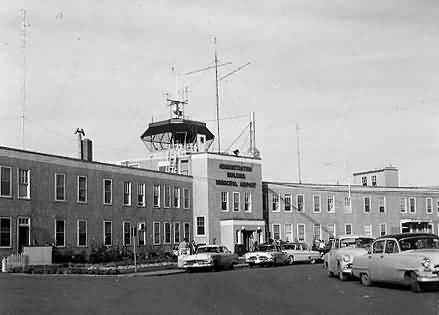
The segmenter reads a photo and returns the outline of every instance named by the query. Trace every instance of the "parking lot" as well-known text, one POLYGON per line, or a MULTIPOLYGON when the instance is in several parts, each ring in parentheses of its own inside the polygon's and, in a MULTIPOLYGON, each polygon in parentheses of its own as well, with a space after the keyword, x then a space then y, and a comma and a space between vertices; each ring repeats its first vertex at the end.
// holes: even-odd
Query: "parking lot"
POLYGON ((333 314, 438 314, 438 292, 428 292, 416 294, 403 287, 386 286, 362 287, 358 281, 342 282, 334 278, 328 278, 321 265, 298 264, 290 266, 270 268, 244 268, 231 271, 186 273, 162 276, 138 277, 114 276, 62 276, 40 275, 28 276, 9 274, 0 274, 0 314, 167 314, 333 314))

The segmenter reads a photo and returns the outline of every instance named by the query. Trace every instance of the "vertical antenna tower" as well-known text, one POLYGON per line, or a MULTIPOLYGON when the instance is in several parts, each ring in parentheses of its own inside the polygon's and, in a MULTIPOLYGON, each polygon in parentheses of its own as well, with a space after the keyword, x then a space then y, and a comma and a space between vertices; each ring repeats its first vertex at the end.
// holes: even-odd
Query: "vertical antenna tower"
POLYGON ((301 182, 301 161, 300 144, 299 130, 299 126, 300 125, 296 124, 296 130, 297 142, 297 146, 298 164, 298 180, 300 184, 301 182))
POLYGON ((222 152, 221 151, 220 132, 220 126, 219 107, 219 89, 218 70, 218 61, 217 52, 216 41, 216 37, 214 37, 214 43, 215 49, 214 53, 215 63, 215 72, 216 92, 216 113, 217 127, 218 147, 218 153, 222 152))
POLYGON ((27 42, 26 33, 26 29, 31 25, 27 23, 27 13, 25 9, 21 9, 22 21, 22 38, 23 60, 23 93, 22 108, 20 117, 21 123, 21 129, 22 147, 24 150, 25 146, 25 117, 26 97, 26 89, 27 71, 26 48, 26 40, 27 42))

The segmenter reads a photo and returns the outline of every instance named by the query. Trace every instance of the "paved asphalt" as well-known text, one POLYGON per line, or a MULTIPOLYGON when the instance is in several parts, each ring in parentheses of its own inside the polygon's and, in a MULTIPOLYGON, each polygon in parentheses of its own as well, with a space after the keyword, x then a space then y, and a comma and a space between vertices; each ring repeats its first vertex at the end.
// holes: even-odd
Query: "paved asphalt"
POLYGON ((337 279, 327 277, 320 264, 315 265, 298 265, 270 268, 241 269, 232 271, 188 273, 161 276, 139 277, 129 277, 49 276, 28 276, 8 274, 0 274, 0 314, 191 314, 228 314, 371 314, 439 314, 439 292, 427 292, 416 294, 403 287, 386 286, 374 287, 362 287, 358 281, 341 282, 337 279))

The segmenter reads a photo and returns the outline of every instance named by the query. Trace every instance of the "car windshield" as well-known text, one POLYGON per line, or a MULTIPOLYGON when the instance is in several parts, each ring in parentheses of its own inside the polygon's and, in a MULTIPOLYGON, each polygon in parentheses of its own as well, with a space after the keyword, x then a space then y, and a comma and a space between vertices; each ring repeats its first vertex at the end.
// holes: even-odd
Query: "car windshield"
POLYGON ((346 247, 357 248, 365 248, 370 246, 373 241, 373 239, 371 238, 346 238, 340 240, 340 248, 346 247))
POLYGON ((277 248, 275 246, 271 245, 262 245, 260 246, 259 247, 259 251, 264 252, 272 252, 277 251, 277 248))
POLYGON ((204 253, 218 253, 220 252, 218 247, 199 247, 196 252, 197 254, 204 253))
POLYGON ((408 250, 425 249, 439 249, 439 238, 434 236, 419 236, 417 237, 412 237, 404 238, 399 240, 399 244, 402 251, 408 250))
POLYGON ((295 250, 296 246, 295 244, 285 244, 281 246, 282 249, 287 250, 295 250))

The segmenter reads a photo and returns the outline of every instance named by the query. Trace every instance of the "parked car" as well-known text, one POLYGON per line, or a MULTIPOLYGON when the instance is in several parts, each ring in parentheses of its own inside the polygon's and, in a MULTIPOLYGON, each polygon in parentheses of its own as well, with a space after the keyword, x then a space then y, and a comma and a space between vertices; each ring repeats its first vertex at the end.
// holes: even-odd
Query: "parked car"
POLYGON ((207 269, 211 270, 228 269, 233 269, 235 264, 237 264, 238 260, 238 255, 231 252, 227 247, 219 245, 206 245, 202 246, 198 246, 196 250, 195 254, 185 257, 183 263, 183 268, 187 269, 188 271, 192 271, 196 269, 207 269))
POLYGON ((360 279, 361 283, 366 286, 370 286, 373 282, 388 282, 409 285, 414 292, 421 292, 425 283, 439 283, 439 239, 437 235, 426 233, 403 233, 399 234, 389 235, 378 238, 373 242, 372 247, 367 255, 355 258, 353 262, 353 275, 360 279))
POLYGON ((277 265, 284 265, 289 263, 289 257, 287 253, 281 250, 281 248, 279 245, 271 244, 262 244, 258 246, 257 250, 253 252, 249 252, 244 255, 245 260, 249 265, 250 268, 256 265, 268 265, 272 266, 277 265))
POLYGON ((352 262, 355 257, 367 254, 371 244, 373 242, 374 238, 370 236, 352 235, 344 235, 336 238, 331 245, 331 249, 324 257, 324 262, 323 267, 327 270, 328 276, 338 276, 339 279, 343 281, 348 279, 352 274, 352 262))
POLYGON ((288 256, 289 263, 292 264, 295 262, 308 262, 314 264, 318 260, 320 260, 320 253, 317 251, 309 250, 305 243, 294 242, 296 243, 283 243, 281 246, 281 250, 285 252, 288 256))

